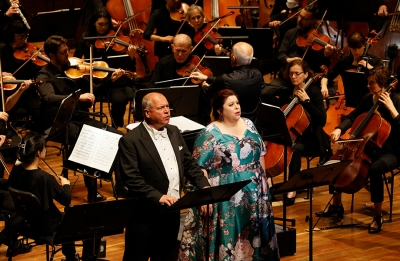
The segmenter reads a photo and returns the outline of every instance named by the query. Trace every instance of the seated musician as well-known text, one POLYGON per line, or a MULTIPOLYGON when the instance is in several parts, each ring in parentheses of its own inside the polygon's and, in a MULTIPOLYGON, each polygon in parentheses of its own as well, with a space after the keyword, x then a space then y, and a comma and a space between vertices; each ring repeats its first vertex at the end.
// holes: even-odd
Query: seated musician
POLYGON ((173 85, 178 86, 184 83, 184 79, 171 82, 160 84, 156 84, 156 82, 161 81, 182 78, 182 75, 178 74, 178 72, 187 65, 188 60, 192 57, 191 54, 192 48, 193 50, 192 42, 189 36, 185 34, 179 34, 175 36, 175 37, 171 46, 172 48, 173 54, 168 55, 159 60, 148 84, 148 88, 154 88, 173 85))
MULTIPOLYGON (((77 138, 81 127, 85 124, 98 128, 104 129, 116 133, 123 134, 114 128, 104 124, 84 114, 80 114, 79 110, 88 112, 88 108, 94 104, 95 97, 92 93, 86 92, 89 86, 85 80, 77 80, 77 82, 67 78, 65 72, 69 65, 68 55, 69 51, 67 44, 67 40, 60 36, 51 36, 46 41, 43 48, 51 61, 39 71, 37 79, 44 82, 37 88, 41 97, 43 113, 46 120, 48 128, 52 126, 57 112, 63 99, 76 90, 81 89, 84 93, 80 95, 77 108, 69 124, 68 134, 69 144, 75 144, 77 138)), ((106 199, 99 193, 95 194, 95 179, 85 176, 85 184, 88 189, 88 201, 92 202, 106 199)), ((119 178, 119 174, 116 172, 116 187, 117 191, 125 191, 124 187, 119 178)), ((111 81, 117 80, 122 74, 123 70, 116 70, 111 77, 111 81)))
MULTIPOLYGON (((400 162, 400 138, 399 134, 400 128, 400 94, 393 92, 386 92, 385 89, 389 84, 390 80, 390 73, 389 69, 378 65, 369 72, 368 81, 368 86, 370 93, 365 95, 360 102, 355 110, 345 117, 344 121, 331 133, 331 141, 337 141, 342 134, 351 127, 357 117, 361 114, 370 110, 375 103, 380 102, 381 104, 377 110, 381 117, 389 123, 391 127, 390 133, 387 139, 381 148, 369 151, 364 151, 372 160, 368 170, 368 176, 370 180, 370 186, 371 200, 374 204, 374 217, 367 231, 371 234, 380 232, 383 222, 382 209, 382 204, 384 197, 384 187, 382 174, 393 170, 400 162)), ((326 217, 334 215, 343 216, 344 210, 341 200, 341 194, 336 193, 333 198, 333 203, 329 207, 326 212, 317 212, 316 215, 326 217)), ((330 193, 334 193, 334 188, 330 186, 330 193)))
MULTIPOLYGON (((55 232, 62 221, 63 215, 54 203, 55 200, 67 209, 70 205, 71 201, 71 195, 70 180, 58 175, 57 179, 52 175, 42 170, 39 165, 40 161, 45 158, 46 153, 45 140, 40 134, 33 132, 29 132, 22 139, 17 153, 18 159, 17 165, 13 167, 8 182, 10 187, 23 191, 30 192, 37 196, 42 206, 43 214, 39 217, 30 221, 29 233, 38 236, 50 236, 55 232)), ((62 252, 66 257, 65 261, 80 261, 79 256, 76 252, 73 244, 68 243, 63 245, 62 252)), ((91 256, 93 245, 93 240, 86 240, 84 244, 82 260, 92 260, 91 256)))
MULTIPOLYGON (((319 165, 324 164, 332 155, 329 142, 322 128, 326 122, 326 114, 324 106, 323 98, 318 85, 312 83, 305 91, 303 88, 307 80, 312 76, 307 63, 301 60, 292 60, 287 66, 285 72, 285 78, 291 81, 291 87, 288 89, 282 92, 279 98, 279 105, 280 107, 291 102, 293 98, 297 96, 299 99, 299 103, 304 109, 310 124, 303 133, 294 140, 292 159, 289 166, 289 177, 291 177, 301 170, 301 157, 307 153, 315 152, 321 155, 319 165)), ((290 192, 287 196, 287 206, 294 205, 296 192, 290 192)), ((267 152, 268 150, 268 143, 267 145, 267 152)))
POLYGON ((8 1, 4 0, 0 2, 0 32, 2 32, 0 35, 1 40, 5 40, 3 38, 3 34, 6 30, 6 27, 13 23, 13 22, 17 20, 22 22, 22 16, 26 18, 27 17, 24 9, 20 4, 19 0, 12 0, 8 1))
MULTIPOLYGON (((190 27, 186 22, 183 26, 179 33, 178 31, 181 25, 181 20, 179 19, 175 20, 171 18, 171 13, 175 13, 179 16, 177 17, 184 16, 183 14, 178 14, 177 10, 179 10, 181 6, 181 0, 166 0, 166 5, 154 11, 151 16, 148 22, 145 30, 143 35, 144 39, 155 42, 154 47, 154 55, 160 59, 165 56, 172 53, 173 50, 170 47, 174 39, 174 35, 190 30, 190 27)), ((184 17, 181 19, 184 20, 184 17)))
MULTIPOLYGON (((296 41, 300 36, 300 39, 304 37, 313 30, 316 25, 319 14, 318 7, 314 4, 308 5, 303 9, 302 9, 297 18, 297 27, 287 31, 282 41, 277 57, 283 65, 282 69, 293 60, 300 60, 302 59, 308 63, 310 68, 314 72, 320 72, 320 65, 330 65, 330 57, 333 52, 333 47, 328 43, 321 52, 314 51, 311 47, 306 49, 297 45, 296 41)), ((266 98, 270 98, 272 93, 290 86, 290 82, 282 77, 283 70, 280 71, 279 78, 272 81, 271 86, 264 88, 261 94, 261 98, 264 102, 271 103, 275 102, 272 100, 266 100, 266 98)))
MULTIPOLYGON (((364 36, 358 32, 353 32, 348 36, 347 40, 350 54, 343 55, 338 63, 329 72, 321 81, 321 91, 325 99, 329 94, 328 85, 332 85, 333 81, 337 76, 343 72, 348 71, 356 71, 359 66, 362 72, 365 72, 371 69, 375 66, 380 63, 380 59, 374 59, 374 56, 370 55, 367 53, 365 57, 362 57, 363 53, 364 53, 366 41, 364 36)), ((333 89, 330 93, 334 93, 333 89)))
POLYGON ((176 260, 177 250, 176 242, 179 228, 179 211, 167 211, 167 207, 175 203, 180 197, 183 184, 184 176, 194 185, 201 189, 210 186, 200 167, 192 157, 180 132, 176 126, 169 125, 170 111, 168 100, 162 94, 153 92, 146 95, 142 101, 144 121, 137 127, 123 136, 119 142, 119 150, 116 160, 117 167, 128 189, 128 197, 133 197, 138 199, 134 207, 135 213, 128 222, 125 233, 125 250, 123 260, 128 261, 134 260, 143 261, 151 260, 156 261, 171 261, 176 260), (155 247, 154 238, 162 242, 155 247))
POLYGON ((247 118, 255 122, 256 118, 256 112, 259 100, 260 93, 263 85, 263 79, 262 75, 258 69, 252 68, 250 66, 253 56, 253 49, 250 44, 243 42, 237 42, 232 48, 232 52, 230 56, 232 69, 232 72, 228 74, 224 74, 218 77, 210 77, 198 72, 193 72, 190 77, 204 81, 202 89, 203 102, 199 103, 201 123, 206 124, 210 122, 210 116, 211 109, 210 103, 212 98, 218 91, 226 88, 231 89, 237 94, 241 104, 242 112, 242 116, 247 118))
POLYGON ((194 40, 195 36, 198 37, 200 36, 200 39, 209 31, 204 29, 209 24, 205 22, 205 15, 201 6, 193 5, 188 8, 186 18, 187 20, 193 28, 190 31, 186 32, 191 38, 194 46, 198 45, 197 46, 192 53, 201 57, 205 54, 210 55, 220 55, 222 52, 222 46, 219 44, 215 44, 211 50, 207 49, 205 45, 202 43, 199 44, 194 40))
MULTIPOLYGON (((123 75, 113 82, 110 78, 98 84, 96 96, 109 95, 111 103, 111 112, 112 126, 116 128, 124 125, 123 119, 126 110, 126 106, 129 100, 132 100, 133 94, 132 84, 133 84, 128 76, 123 75)), ((85 37, 104 36, 109 34, 112 30, 112 26, 110 14, 104 9, 99 9, 90 17, 87 29, 78 43, 74 55, 74 57, 89 59, 90 57, 90 44, 95 45, 96 40, 92 41, 87 41, 82 38, 85 37)), ((110 39, 97 40, 103 43, 103 49, 98 49, 94 47, 92 57, 95 58, 99 58, 104 57, 106 61, 107 56, 114 54, 114 55, 118 54, 113 51, 112 46, 108 47, 105 43, 111 41, 111 37, 110 39)), ((133 45, 131 45, 127 48, 126 52, 131 59, 131 62, 128 69, 133 72, 136 71, 135 49, 133 45)), ((117 72, 121 72, 120 68, 117 72)))
MULTIPOLYGON (((32 82, 40 68, 38 67, 30 61, 23 66, 24 60, 19 60, 13 55, 22 52, 22 48, 26 48, 26 42, 29 36, 27 27, 19 20, 15 20, 6 27, 5 42, 0 43, 0 52, 3 75, 7 72, 9 77, 13 75, 17 80, 26 80, 24 83, 12 90, 5 89, 5 99, 11 97, 11 99, 5 103, 6 109, 10 116, 11 121, 15 122, 19 117, 20 113, 24 116, 30 115, 31 119, 28 128, 40 132, 44 131, 43 126, 43 118, 40 112, 40 98, 36 91, 35 87, 29 88, 32 82)), ((29 52, 26 53, 29 57, 29 52)))

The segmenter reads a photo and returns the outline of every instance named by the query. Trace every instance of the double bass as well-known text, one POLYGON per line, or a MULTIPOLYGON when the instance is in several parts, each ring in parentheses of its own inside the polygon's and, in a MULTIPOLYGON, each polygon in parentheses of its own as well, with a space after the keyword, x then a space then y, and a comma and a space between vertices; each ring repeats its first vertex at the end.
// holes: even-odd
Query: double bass
MULTIPOLYGON (((203 5, 203 9, 206 16, 207 21, 211 21, 216 19, 220 17, 222 15, 220 14, 225 14, 229 12, 228 6, 240 6, 241 4, 240 0, 211 0, 209 1, 204 1, 203 5)), ((219 26, 226 26, 224 25, 232 26, 236 26, 235 17, 233 16, 229 16, 219 22, 219 26)))
MULTIPOLYGON (((286 119, 286 124, 288 128, 292 141, 293 141, 305 131, 308 126, 309 126, 310 122, 305 112, 303 106, 297 103, 299 99, 297 96, 288 104, 283 106, 281 109, 283 112, 286 119)), ((284 146, 282 145, 271 142, 267 142, 267 150, 273 153, 268 153, 264 156, 266 173, 273 178, 283 172, 284 168, 284 146)), ((317 74, 313 77, 309 79, 306 83, 303 88, 305 90, 316 80, 322 78, 325 73, 327 73, 327 67, 323 65, 321 68, 324 72, 317 74)), ((287 151, 287 164, 289 164, 291 160, 293 151, 290 146, 287 151)))
POLYGON ((140 79, 151 73, 158 59, 154 55, 154 43, 150 41, 145 41, 143 38, 143 33, 146 27, 146 25, 150 17, 150 5, 148 1, 122 0, 109 0, 106 5, 106 9, 110 14, 112 18, 118 21, 122 21, 126 18, 139 14, 135 17, 123 25, 124 29, 129 31, 126 35, 131 36, 131 41, 133 45, 138 46, 144 51, 136 54, 136 71, 140 79), (146 9, 146 11, 142 12, 141 11, 146 9))
MULTIPOLYGON (((359 115, 353 123, 351 128, 349 142, 345 143, 342 149, 338 150, 330 160, 353 160, 339 175, 334 185, 339 188, 342 192, 351 194, 356 192, 363 188, 368 175, 369 166, 371 163, 371 158, 365 151, 366 146, 371 144, 380 148, 388 138, 391 130, 390 124, 377 113, 375 112, 381 103, 378 101, 373 105, 369 111, 359 115)), ((397 82, 398 82, 396 78, 384 91, 389 91, 396 86, 397 82)))

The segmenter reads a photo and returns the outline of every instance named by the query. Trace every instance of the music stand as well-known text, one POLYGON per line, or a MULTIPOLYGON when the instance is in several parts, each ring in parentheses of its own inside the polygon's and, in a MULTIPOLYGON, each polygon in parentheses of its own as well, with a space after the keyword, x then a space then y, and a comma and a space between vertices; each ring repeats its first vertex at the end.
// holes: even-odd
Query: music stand
POLYGON ((343 84, 345 96, 346 104, 347 107, 351 107, 355 108, 366 94, 369 93, 367 78, 365 77, 364 73, 350 72, 345 71, 341 73, 343 84))
MULTIPOLYGON (((175 203, 168 208, 168 210, 179 210, 189 208, 198 207, 204 205, 212 204, 227 201, 231 199, 233 195, 237 193, 238 191, 251 182, 251 180, 247 180, 229 184, 202 189, 187 193, 180 199, 175 203)), ((208 225, 209 210, 207 206, 206 223, 206 228, 207 234, 205 239, 206 245, 205 257, 209 257, 209 223, 208 225)))
MULTIPOLYGON (((71 206, 65 211, 65 215, 53 239, 53 245, 75 241, 94 238, 94 244, 96 244, 96 238, 123 233, 125 226, 133 211, 134 199, 127 199, 125 200, 100 202, 89 204, 75 205, 71 206)), ((94 257, 98 256, 95 249, 97 249, 94 245, 93 252, 94 257)))
MULTIPOLYGON (((231 61, 230 57, 224 56, 205 56, 203 60, 208 64, 208 66, 213 73, 213 76, 217 77, 218 76, 222 76, 220 75, 231 73, 232 71, 231 61)), ((260 66, 259 61, 257 58, 253 58, 250 64, 250 67, 260 70, 260 66)))
POLYGON ((168 100, 171 111, 171 117, 178 116, 184 116, 192 120, 197 121, 198 113, 198 102, 201 88, 198 87, 198 85, 193 85, 189 86, 172 86, 168 88, 153 88, 141 89, 137 91, 135 96, 134 111, 133 113, 135 121, 143 121, 143 115, 142 106, 141 102, 144 96, 152 92, 158 92, 164 95, 168 100))
POLYGON ((70 9, 64 9, 46 12, 40 12, 32 16, 31 21, 31 28, 30 33, 29 40, 33 42, 43 42, 49 37, 53 35, 60 35, 67 39, 76 39, 76 34, 82 12, 80 8, 72 8, 70 9))
MULTIPOLYGON (((105 61, 110 68, 117 68, 128 69, 129 71, 130 62, 131 64, 131 59, 129 55, 125 54, 123 55, 110 56, 94 58, 93 57, 93 61, 105 61)), ((89 62, 91 60, 89 59, 84 59, 85 62, 89 62)))
POLYGON ((312 219, 313 215, 312 208, 313 188, 334 183, 335 178, 353 161, 350 160, 348 161, 343 161, 341 162, 314 168, 305 169, 297 173, 279 188, 275 192, 275 194, 280 194, 304 189, 308 189, 310 192, 310 208, 309 217, 306 219, 309 223, 309 260, 312 261, 312 247, 313 241, 312 237, 313 233, 313 223, 312 219))
MULTIPOLYGON (((287 173, 287 147, 292 146, 292 142, 290 134, 286 124, 286 119, 282 111, 279 107, 264 103, 260 103, 258 107, 257 112, 257 120, 256 124, 263 139, 267 141, 276 143, 284 146, 284 182, 287 181, 288 174, 287 173)), ((286 220, 291 221, 294 225, 294 219, 286 219, 286 195, 283 199, 283 215, 282 219, 283 223, 283 230, 286 231, 286 220)), ((277 216, 275 219, 280 220, 277 216)), ((268 170, 265 171, 268 173, 268 170)))
POLYGON ((273 30, 270 28, 249 28, 245 29, 238 27, 220 27, 218 30, 219 33, 224 36, 223 45, 227 47, 229 46, 232 48, 233 45, 240 41, 246 42, 253 46, 254 52, 254 56, 258 59, 271 59, 273 56, 272 42, 273 40, 273 30), (248 39, 239 39, 231 38, 228 36, 243 36, 241 35, 248 36, 248 39))

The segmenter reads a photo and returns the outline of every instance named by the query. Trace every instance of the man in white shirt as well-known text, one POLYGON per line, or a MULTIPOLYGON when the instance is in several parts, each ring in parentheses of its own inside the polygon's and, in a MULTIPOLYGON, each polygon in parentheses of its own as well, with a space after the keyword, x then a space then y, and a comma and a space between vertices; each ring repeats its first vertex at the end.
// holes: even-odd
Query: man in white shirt
POLYGON ((170 109, 167 99, 161 93, 149 93, 143 99, 142 104, 145 121, 136 128, 124 135, 119 141, 119 152, 117 156, 117 169, 120 173, 123 181, 128 189, 128 197, 137 198, 134 208, 134 213, 127 225, 125 233, 125 249, 123 261, 134 260, 147 261, 150 256, 150 261, 165 261, 174 260, 174 256, 177 252, 176 240, 178 235, 180 219, 179 211, 167 211, 167 207, 175 203, 178 199, 183 185, 183 175, 199 188, 210 186, 208 182, 200 168, 192 157, 178 128, 168 124, 170 119, 170 109))

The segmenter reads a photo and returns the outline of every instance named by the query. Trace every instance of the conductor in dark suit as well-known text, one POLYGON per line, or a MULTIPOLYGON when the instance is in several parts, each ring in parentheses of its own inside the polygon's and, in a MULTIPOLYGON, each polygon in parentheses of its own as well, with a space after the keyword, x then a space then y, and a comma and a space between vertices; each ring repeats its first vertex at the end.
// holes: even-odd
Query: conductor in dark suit
POLYGON ((143 99, 142 104, 145 120, 137 127, 123 136, 119 142, 119 152, 117 158, 117 167, 128 190, 128 197, 137 198, 134 208, 134 213, 127 225, 125 233, 125 250, 123 260, 128 261, 134 260, 145 261, 150 257, 152 261, 165 261, 174 260, 174 256, 177 252, 176 244, 180 222, 180 211, 167 212, 167 207, 175 203, 180 197, 180 193, 183 186, 184 176, 199 188, 206 188, 209 184, 201 169, 191 155, 180 132, 176 126, 169 125, 170 111, 167 99, 161 93, 149 93, 143 99))

